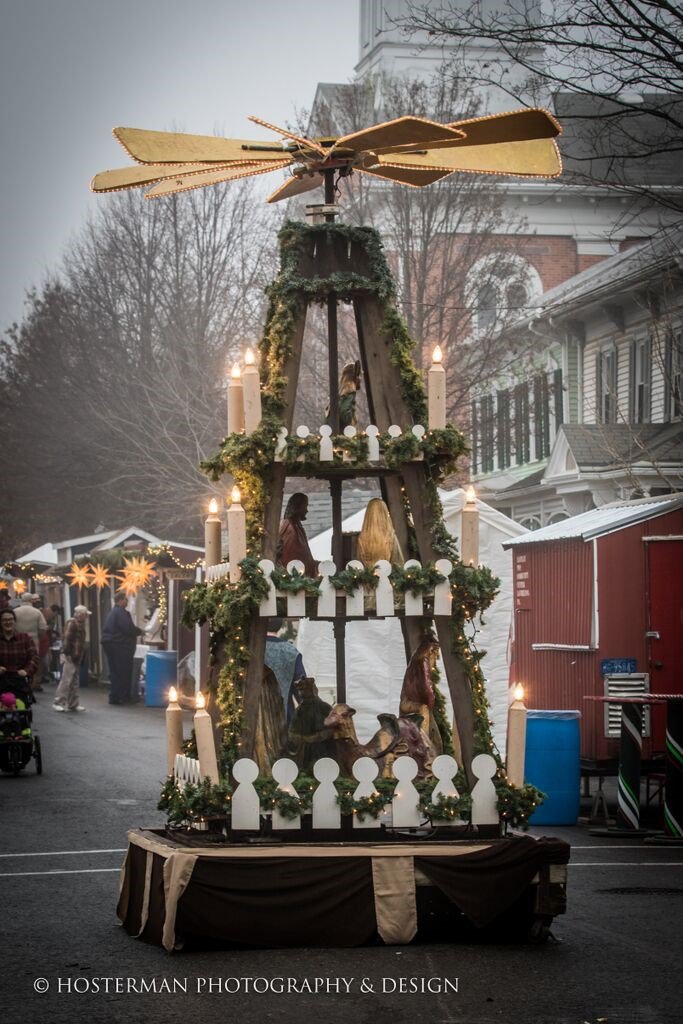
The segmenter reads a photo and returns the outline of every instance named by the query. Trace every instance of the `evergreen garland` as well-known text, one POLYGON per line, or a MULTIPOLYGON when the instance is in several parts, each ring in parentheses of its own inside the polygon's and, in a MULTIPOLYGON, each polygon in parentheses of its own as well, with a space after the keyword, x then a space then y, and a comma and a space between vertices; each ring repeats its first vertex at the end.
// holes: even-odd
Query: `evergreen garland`
POLYGON ((302 591, 311 596, 320 596, 320 587, 318 581, 301 573, 294 569, 290 572, 280 566, 276 566, 271 575, 271 579, 277 590, 287 593, 298 593, 302 591))
POLYGON ((379 578, 372 569, 366 568, 359 569, 351 567, 346 568, 329 577, 331 583, 335 589, 351 597, 359 588, 365 588, 369 590, 375 590, 379 583, 379 578))
POLYGON ((222 779, 218 784, 214 784, 207 778, 197 785, 186 783, 182 789, 177 784, 175 778, 170 777, 162 788, 158 809, 166 812, 169 824, 174 825, 188 824, 203 819, 218 817, 226 817, 230 812, 232 793, 232 787, 226 779, 222 779))

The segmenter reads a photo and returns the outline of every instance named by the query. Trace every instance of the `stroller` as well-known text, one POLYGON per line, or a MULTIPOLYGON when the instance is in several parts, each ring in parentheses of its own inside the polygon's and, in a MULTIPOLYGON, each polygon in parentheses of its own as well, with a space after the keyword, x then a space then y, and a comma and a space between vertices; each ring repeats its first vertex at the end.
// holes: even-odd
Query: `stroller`
POLYGON ((0 771, 16 776, 34 757, 38 776, 42 773, 42 758, 40 738, 33 730, 31 704, 35 702, 27 681, 22 677, 7 673, 0 678, 0 771))

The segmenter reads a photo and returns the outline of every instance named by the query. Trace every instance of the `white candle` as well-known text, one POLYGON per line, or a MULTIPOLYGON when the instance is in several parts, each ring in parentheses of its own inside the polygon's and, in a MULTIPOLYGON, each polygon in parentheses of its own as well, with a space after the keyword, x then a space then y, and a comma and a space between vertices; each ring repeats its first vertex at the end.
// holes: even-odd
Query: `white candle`
POLYGON ((167 754, 167 774, 171 776, 174 772, 176 754, 182 753, 183 739, 183 721, 182 710, 178 703, 178 696, 176 688, 172 686, 169 690, 169 703, 166 710, 167 754))
POLYGON ((218 505, 216 499, 212 498, 209 504, 209 514, 205 521, 205 565, 207 568, 218 564, 221 560, 221 521, 218 515, 218 505))
POLYGON ((230 582, 237 582, 241 577, 241 570, 238 563, 247 556, 246 529, 246 516, 245 511, 240 502, 241 498, 239 488, 234 486, 231 493, 231 504, 227 512, 228 524, 228 539, 230 574, 230 582))
POLYGON ((255 364, 255 357, 252 349, 248 348, 245 354, 245 367, 242 375, 243 391, 245 434, 252 434, 260 424, 262 416, 261 401, 260 378, 259 371, 255 364))
POLYGON ((508 779, 513 785, 520 787, 524 782, 524 771, 526 736, 527 708, 524 704, 524 688, 519 684, 515 687, 514 700, 510 706, 508 714, 508 726, 506 768, 508 779))
POLYGON ((212 720, 205 709, 205 699, 200 690, 196 697, 196 710, 193 721, 202 781, 207 776, 213 784, 217 784, 219 779, 212 720))
POLYGON ((430 429, 443 429, 446 425, 446 377, 445 370, 442 364, 442 351, 438 344, 434 349, 428 376, 428 425, 430 429))
POLYGON ((228 434, 237 433, 241 433, 244 429, 244 411, 243 388, 241 376, 241 372, 239 364, 235 363, 232 368, 228 384, 228 404, 227 408, 228 430, 228 434))
POLYGON ((473 487, 468 487, 466 494, 466 501, 461 514, 461 541, 460 545, 461 561, 467 565, 478 565, 479 559, 479 513, 477 507, 476 494, 473 487))

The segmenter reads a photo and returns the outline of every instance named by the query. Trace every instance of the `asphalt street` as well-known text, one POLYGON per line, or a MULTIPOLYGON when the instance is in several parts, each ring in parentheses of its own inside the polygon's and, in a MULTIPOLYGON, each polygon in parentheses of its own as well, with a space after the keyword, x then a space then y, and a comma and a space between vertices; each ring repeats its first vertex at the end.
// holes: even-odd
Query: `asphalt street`
POLYGON ((683 849, 614 838, 598 839, 582 828, 548 828, 531 832, 560 836, 572 843, 567 914, 553 923, 554 940, 543 946, 490 944, 425 945, 334 950, 206 950, 168 954, 128 936, 115 922, 115 904, 127 829, 164 823, 156 805, 165 766, 164 709, 107 706, 105 692, 91 689, 82 692, 86 714, 54 714, 49 691, 35 708, 35 723, 44 747, 44 774, 38 778, 32 764, 18 777, 0 776, 0 865, 3 968, 0 974, 0 1020, 5 1024, 58 1024, 62 1022, 176 1024, 189 1021, 298 1022, 310 1017, 331 1024, 398 1024, 417 1021, 443 1024, 679 1024, 683 1019, 681 912, 683 908, 683 849), (291 978, 300 991, 278 992, 279 980, 291 978), (432 992, 410 992, 411 985, 432 987, 432 992), (318 978, 318 992, 301 991, 304 980, 313 988, 318 978))

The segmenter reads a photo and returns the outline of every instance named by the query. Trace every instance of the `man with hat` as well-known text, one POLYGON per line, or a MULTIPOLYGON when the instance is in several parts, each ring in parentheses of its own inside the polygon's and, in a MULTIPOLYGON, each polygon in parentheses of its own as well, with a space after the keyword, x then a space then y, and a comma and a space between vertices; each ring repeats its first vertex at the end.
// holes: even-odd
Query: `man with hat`
MULTIPOLYGON (((21 595, 20 604, 15 610, 16 626, 18 632, 30 634, 36 649, 40 654, 41 644, 41 638, 47 634, 47 622, 39 609, 33 603, 39 600, 39 595, 33 593, 25 592, 21 595)), ((33 678, 32 690, 37 691, 42 691, 42 663, 40 659, 33 678)))
POLYGON ((74 607, 73 617, 68 620, 64 628, 63 645, 63 662, 62 677, 56 692, 53 709, 58 712, 72 711, 77 712, 82 712, 86 710, 79 702, 79 674, 81 662, 85 653, 86 643, 85 622, 91 613, 84 605, 78 605, 74 607))

